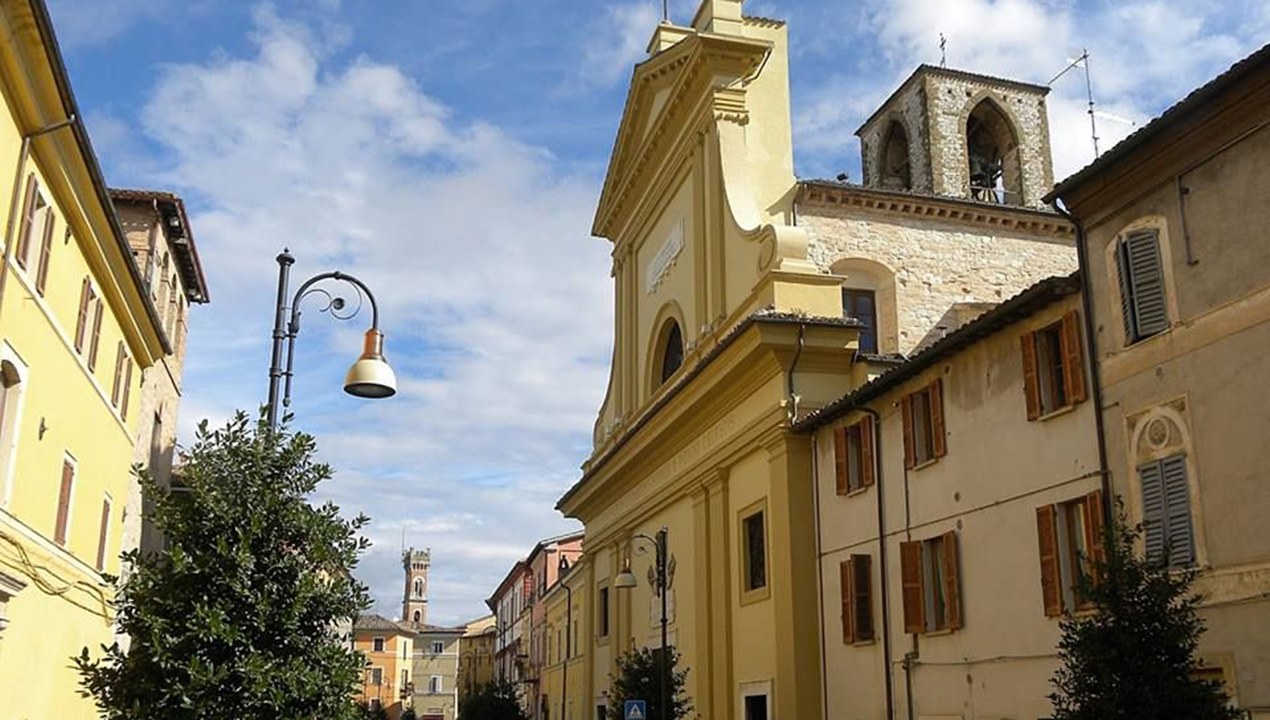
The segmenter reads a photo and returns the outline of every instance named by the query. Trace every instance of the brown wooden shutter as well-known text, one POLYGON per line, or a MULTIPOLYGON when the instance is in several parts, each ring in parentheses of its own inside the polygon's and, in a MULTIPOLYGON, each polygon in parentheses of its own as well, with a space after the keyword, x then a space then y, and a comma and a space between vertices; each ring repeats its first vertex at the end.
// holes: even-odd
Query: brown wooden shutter
POLYGON ((111 506, 110 502, 108 498, 103 498, 99 534, 99 542, 96 560, 96 569, 100 571, 104 570, 106 553, 111 506))
POLYGON ((942 379, 937 379, 928 387, 932 432, 932 444, 934 456, 938 458, 946 455, 947 450, 946 445, 944 416, 942 398, 942 379))
POLYGON ((54 219, 51 211, 49 209, 47 222, 44 228, 40 254, 38 262, 35 286, 38 294, 44 297, 51 258, 53 229, 54 229, 54 219))
POLYGON ((854 555, 851 560, 852 576, 852 611, 853 625, 856 641, 863 641, 872 640, 874 636, 872 617, 871 588, 871 557, 867 555, 854 555))
POLYGON ((851 559, 840 562, 840 592, 842 627, 842 639, 845 644, 850 644, 855 641, 853 605, 854 591, 852 587, 853 576, 851 563, 851 559))
POLYGON ((1103 495, 1101 490, 1096 490, 1085 497, 1085 503, 1087 515, 1085 524, 1087 536, 1086 541, 1089 557, 1091 578, 1092 582, 1098 582, 1101 574, 1097 571, 1098 566, 1106 562, 1106 557, 1104 543, 1104 518, 1103 495))
POLYGON ((1056 508, 1052 505, 1045 505, 1036 509, 1044 614, 1048 617, 1060 616, 1063 612, 1063 599, 1059 550, 1056 515, 1056 508))
POLYGON ((945 629, 956 629, 962 627, 962 620, 959 575, 959 566, 958 537, 956 531, 950 531, 944 535, 942 544, 944 565, 945 617, 945 629))
POLYGON ((862 480, 863 486, 871 486, 875 481, 875 466, 876 462, 874 448, 874 418, 866 417, 861 423, 861 448, 862 480))
POLYGON ((849 482, 848 452, 847 431, 846 427, 837 427, 833 429, 834 445, 834 451, 836 475, 836 491, 838 495, 846 495, 850 491, 849 482))
POLYGON ((1040 391, 1038 366, 1036 351, 1035 332, 1027 332, 1021 338, 1024 386, 1025 394, 1027 419, 1031 421, 1039 418, 1041 414, 1040 391))
POLYGON ((87 322, 88 309, 90 304, 92 291, 90 278, 86 275, 82 284, 81 291, 75 336, 74 345, 76 352, 82 352, 83 348, 83 344, 87 322))
POLYGON ((123 373, 123 365, 125 357, 124 345, 121 340, 117 346, 116 365, 115 363, 111 400, 112 406, 118 407, 123 373))
POLYGON ((905 541, 900 544, 902 599, 905 631, 909 633, 922 633, 925 629, 924 606, 924 594, 922 583, 921 543, 917 541, 905 541))
POLYGON ((121 416, 126 420, 128 415, 129 402, 133 371, 133 362, 125 356, 126 374, 124 381, 121 405, 121 416))
POLYGON ((912 395, 905 395, 901 400, 902 410, 904 454, 905 467, 910 469, 915 466, 915 449, 913 419, 912 399, 912 395))
POLYGON ((70 502, 74 477, 74 467, 69 460, 64 461, 55 526, 54 537, 55 542, 64 546, 67 540, 67 528, 69 516, 70 502))
POLYGON ((1087 396, 1079 320, 1078 311, 1072 310, 1063 317, 1061 339, 1063 358, 1063 379, 1068 401, 1073 404, 1085 401, 1087 396))
POLYGON ((38 182, 33 172, 28 178, 25 191, 25 196, 17 245, 16 249, 15 258, 20 266, 25 269, 27 265, 30 242, 30 236, 33 231, 34 220, 35 202, 38 192, 38 182))
POLYGON ((93 305, 93 325, 89 344, 88 365, 90 372, 95 370, 97 362, 100 339, 100 334, 104 309, 102 301, 99 297, 93 305))

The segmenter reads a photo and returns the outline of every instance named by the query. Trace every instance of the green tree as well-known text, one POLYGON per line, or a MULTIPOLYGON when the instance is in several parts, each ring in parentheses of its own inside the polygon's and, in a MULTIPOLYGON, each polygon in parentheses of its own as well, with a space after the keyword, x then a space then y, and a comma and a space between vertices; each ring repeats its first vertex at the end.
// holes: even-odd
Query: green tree
POLYGON ((1128 525, 1122 505, 1117 506, 1113 531, 1103 537, 1104 560, 1094 563, 1093 574, 1097 581, 1082 577, 1080 590, 1097 612, 1066 618, 1061 622, 1062 637, 1059 644, 1061 666, 1051 681, 1056 691, 1050 695, 1056 720, 1235 720, 1243 715, 1229 706, 1222 684, 1198 679, 1196 650, 1205 626, 1197 611, 1202 598, 1190 590, 1195 572, 1170 570, 1166 564, 1151 565, 1138 555, 1134 547, 1142 531, 1128 525))
POLYGON ((620 718, 627 700, 645 700, 648 720, 678 720, 693 715, 693 705, 686 691, 687 668, 679 668, 682 657, 678 650, 672 646, 667 648, 666 656, 668 664, 669 680, 667 690, 668 708, 663 709, 661 703, 662 651, 658 648, 636 648, 618 657, 617 662, 617 674, 611 678, 611 688, 604 694, 611 712, 620 718))
POLYGON ((283 429, 276 431, 240 412, 221 429, 211 431, 202 422, 181 470, 181 488, 167 491, 157 486, 145 472, 137 469, 146 496, 153 499, 153 519, 169 543, 164 553, 143 554, 135 550, 124 555, 127 577, 115 581, 118 625, 131 639, 130 650, 103 646, 103 656, 93 659, 87 648, 74 660, 81 675, 82 694, 92 697, 107 720, 345 720, 361 715, 353 697, 365 661, 335 629, 369 606, 367 589, 350 575, 368 542, 357 534, 368 519, 344 520, 331 502, 316 508, 306 499, 322 481, 332 478, 332 468, 316 461, 313 437, 283 429))
POLYGON ((528 720, 521 706, 516 688, 512 683, 502 680, 495 680, 479 687, 473 692, 465 696, 460 703, 458 715, 466 720, 528 720))

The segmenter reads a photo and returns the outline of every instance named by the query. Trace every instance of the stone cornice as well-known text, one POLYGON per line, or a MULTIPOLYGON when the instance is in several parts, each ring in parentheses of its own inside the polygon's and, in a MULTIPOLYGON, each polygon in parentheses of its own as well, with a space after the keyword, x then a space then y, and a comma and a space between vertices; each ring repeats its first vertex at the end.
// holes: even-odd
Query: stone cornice
POLYGON ((1065 219, 1055 213, 1017 206, 985 203, 958 198, 870 188, 827 181, 801 181, 797 201, 800 205, 818 205, 827 207, 852 208, 905 215, 918 218, 1015 230, 1048 235, 1066 239, 1074 237, 1074 227, 1065 219))
POLYGON ((648 167, 659 168, 675 144, 674 140, 687 126, 695 125, 680 115, 686 106, 691 109, 704 99, 715 119, 743 124, 749 121, 744 89, 731 87, 732 78, 745 77, 758 70, 771 47, 770 42, 706 33, 695 33, 668 50, 637 66, 592 229, 593 234, 613 240, 614 229, 622 226, 621 219, 631 211, 633 197, 641 196, 657 173, 647 172, 648 167), (656 87, 668 77, 678 74, 656 118, 649 118, 656 93, 656 87))

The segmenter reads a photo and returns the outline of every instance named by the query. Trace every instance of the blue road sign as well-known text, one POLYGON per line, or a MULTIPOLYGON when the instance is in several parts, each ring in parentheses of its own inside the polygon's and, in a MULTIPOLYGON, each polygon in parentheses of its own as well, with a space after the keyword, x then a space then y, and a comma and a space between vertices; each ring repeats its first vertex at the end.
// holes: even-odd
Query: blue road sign
POLYGON ((624 720, 647 720, 647 715, 646 702, 643 700, 626 700, 624 710, 624 720))

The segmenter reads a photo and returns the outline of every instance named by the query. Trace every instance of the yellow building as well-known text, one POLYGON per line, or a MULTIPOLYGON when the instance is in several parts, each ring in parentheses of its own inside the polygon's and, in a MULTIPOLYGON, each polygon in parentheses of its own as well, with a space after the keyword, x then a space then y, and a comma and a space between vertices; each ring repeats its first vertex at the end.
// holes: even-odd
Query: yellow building
POLYGON ((494 678, 494 662, 495 616, 490 614, 466 624, 464 633, 460 640, 458 679, 458 698, 460 706, 465 698, 491 682, 494 678))
POLYGON ((0 189, 8 209, 0 268, 0 556, 0 718, 96 718, 92 701, 78 696, 78 676, 68 660, 87 647, 91 653, 112 640, 111 594, 104 576, 118 573, 134 449, 141 426, 138 408, 144 371, 171 351, 159 313, 149 297, 114 209, 76 106, 44 3, 39 0, 0 1, 0 87, 7 111, 0 115, 0 189))
POLYGON ((362 654, 365 660, 362 685, 356 694, 356 700, 373 708, 383 708, 391 720, 398 720, 406 708, 412 707, 413 683, 413 662, 415 630, 377 615, 360 615, 353 625, 352 640, 354 649, 362 654))
POLYGON ((545 720, 584 720, 592 717, 604 703, 594 701, 587 674, 590 643, 586 639, 592 635, 591 620, 585 603, 586 593, 584 567, 581 563, 569 569, 561 568, 559 580, 543 595, 542 601, 545 606, 545 637, 540 699, 534 715, 545 720))

